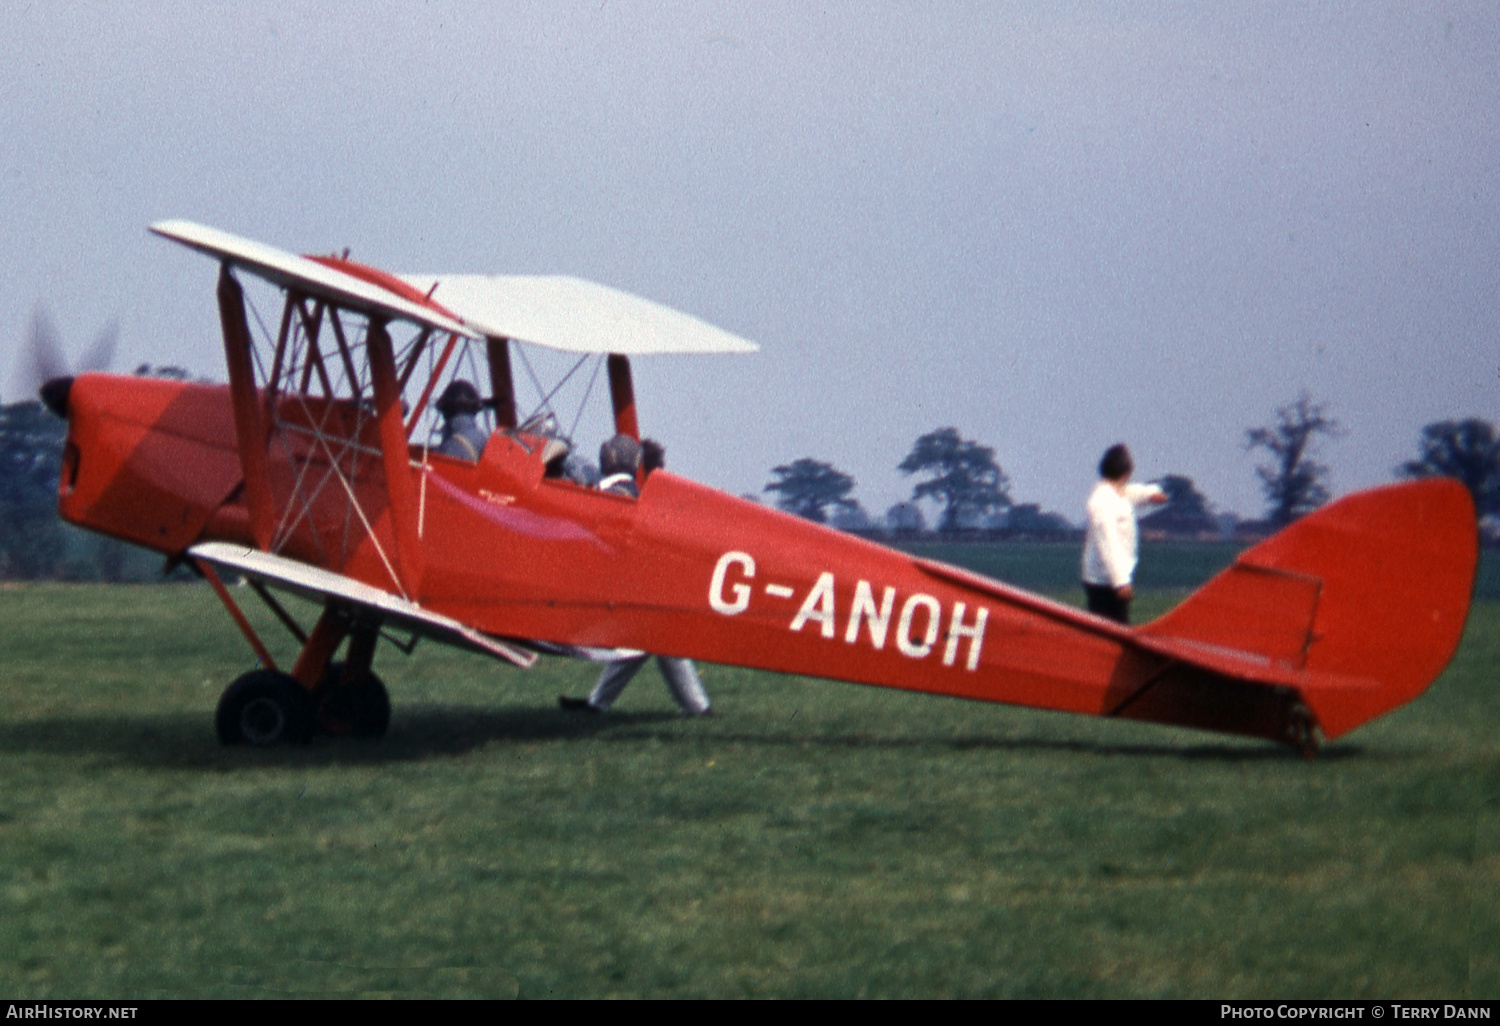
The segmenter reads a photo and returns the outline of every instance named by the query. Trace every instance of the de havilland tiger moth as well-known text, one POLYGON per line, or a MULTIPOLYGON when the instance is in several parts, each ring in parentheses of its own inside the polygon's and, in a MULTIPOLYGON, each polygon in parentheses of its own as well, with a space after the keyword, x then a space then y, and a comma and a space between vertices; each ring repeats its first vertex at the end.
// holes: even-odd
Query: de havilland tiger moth
POLYGON ((1233 564, 1161 618, 1133 629, 951 565, 898 551, 659 471, 639 476, 636 496, 604 491, 561 471, 571 445, 554 417, 521 415, 513 379, 513 355, 535 346, 598 361, 607 378, 615 433, 640 438, 630 360, 653 354, 748 354, 756 345, 695 318, 611 288, 568 277, 390 273, 337 256, 299 256, 186 221, 166 221, 150 229, 215 261, 227 384, 91 373, 53 379, 41 388, 45 404, 68 421, 57 504, 65 521, 158 552, 203 574, 239 626, 260 665, 228 685, 216 712, 222 742, 267 745, 306 740, 315 732, 379 737, 390 720, 390 696, 370 665, 382 639, 406 649, 425 637, 528 669, 542 655, 605 661, 649 653, 980 700, 1197 728, 1280 741, 1308 751, 1418 697, 1453 657, 1467 617, 1479 552, 1474 507, 1463 486, 1440 478, 1356 492, 1243 552, 1233 564), (462 367, 479 370, 493 427, 471 458, 436 452, 422 426, 462 367), (225 585, 225 576, 244 578, 299 642, 294 662, 279 666, 225 585), (276 294, 280 320, 251 317, 242 278, 276 294), (278 594, 310 599, 318 614, 309 627, 288 612, 278 594))

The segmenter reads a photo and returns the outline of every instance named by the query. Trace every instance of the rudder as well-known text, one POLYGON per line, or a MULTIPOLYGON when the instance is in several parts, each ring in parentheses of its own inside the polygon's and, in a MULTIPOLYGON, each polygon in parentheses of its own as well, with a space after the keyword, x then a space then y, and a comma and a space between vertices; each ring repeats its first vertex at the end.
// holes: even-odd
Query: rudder
POLYGON ((1234 564, 1165 616, 1140 628, 1146 639, 1179 640, 1206 652, 1243 653, 1265 665, 1265 682, 1283 684, 1292 677, 1326 737, 1336 737, 1419 696, 1451 660, 1464 630, 1478 562, 1478 539, 1473 502, 1464 486, 1450 479, 1432 478, 1362 491, 1326 506, 1241 554, 1234 564))

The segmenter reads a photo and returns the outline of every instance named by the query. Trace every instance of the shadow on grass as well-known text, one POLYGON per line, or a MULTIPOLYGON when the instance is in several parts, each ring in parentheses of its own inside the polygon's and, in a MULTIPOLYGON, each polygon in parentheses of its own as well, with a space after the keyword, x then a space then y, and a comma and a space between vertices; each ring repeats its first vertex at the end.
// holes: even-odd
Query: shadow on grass
MULTIPOLYGON (((465 754, 488 744, 542 744, 596 741, 615 743, 714 744, 890 750, 927 748, 952 751, 1067 752, 1082 755, 1244 763, 1301 759, 1292 748, 1271 743, 1178 744, 1099 741, 1009 734, 946 736, 881 735, 867 731, 836 733, 825 730, 747 729, 724 720, 687 720, 669 713, 614 712, 604 716, 565 712, 555 709, 416 706, 402 710, 387 737, 376 740, 319 737, 308 745, 265 749, 219 746, 208 714, 168 713, 130 717, 70 716, 0 724, 0 753, 39 753, 156 767, 200 768, 228 772, 265 766, 391 763, 465 754)), ((1319 761, 1369 757, 1361 747, 1345 743, 1323 749, 1319 761)))

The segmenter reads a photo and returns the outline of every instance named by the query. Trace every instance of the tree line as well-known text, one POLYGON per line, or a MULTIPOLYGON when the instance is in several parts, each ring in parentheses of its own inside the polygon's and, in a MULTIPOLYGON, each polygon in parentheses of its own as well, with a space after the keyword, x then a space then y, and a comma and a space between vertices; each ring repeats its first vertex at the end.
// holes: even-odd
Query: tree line
MULTIPOLYGON (((1009 480, 990 447, 963 437, 955 427, 944 427, 920 436, 897 469, 917 479, 909 499, 891 506, 878 522, 852 497, 856 481, 828 462, 806 457, 772 468, 773 479, 764 488, 779 508, 814 521, 848 529, 910 535, 930 533, 920 502, 937 504, 935 533, 948 536, 977 532, 1009 537, 1062 537, 1078 533, 1066 517, 1011 499, 1009 480)), ((1276 409, 1272 422, 1246 430, 1243 448, 1262 457, 1255 469, 1266 504, 1263 520, 1243 522, 1231 514, 1217 514, 1189 476, 1169 474, 1159 480, 1170 501, 1165 507, 1140 519, 1143 529, 1177 536, 1200 537, 1236 532, 1256 534, 1277 530, 1329 501, 1328 466, 1317 459, 1320 440, 1341 437, 1345 431, 1326 406, 1305 394, 1276 409)), ((1450 476, 1468 488, 1480 517, 1500 516, 1500 437, 1492 423, 1476 418, 1429 423, 1421 430, 1417 456, 1393 469, 1397 477, 1450 476)))
MULTIPOLYGON (((778 507, 818 523, 903 536, 984 532, 1001 537, 1070 537, 1077 531, 1067 518, 1015 500, 993 448, 963 437, 955 427, 943 427, 920 436, 897 468, 915 481, 910 498, 889 508, 877 521, 854 499, 855 479, 827 462, 806 457, 772 468, 773 478, 764 488, 778 507), (937 506, 937 520, 930 528, 921 503, 937 506)), ((65 425, 34 400, 0 405, 0 579, 136 580, 157 576, 155 559, 119 542, 86 534, 60 522, 55 509, 65 425)), ((1305 395, 1277 409, 1271 423, 1246 430, 1245 449, 1262 457, 1255 469, 1267 504, 1263 521, 1228 525, 1254 532, 1282 527, 1329 500, 1328 467, 1317 459, 1320 440, 1340 437, 1344 430, 1326 407, 1305 395)), ((1464 483, 1482 517, 1500 517, 1500 441, 1494 424, 1477 418, 1434 422, 1421 429, 1416 456, 1393 470, 1398 477, 1450 476, 1464 483)), ((1143 528, 1181 537, 1224 534, 1226 516, 1217 515, 1190 477, 1170 473, 1159 480, 1171 502, 1141 520, 1143 528)), ((141 368, 138 373, 185 377, 178 368, 141 368)))

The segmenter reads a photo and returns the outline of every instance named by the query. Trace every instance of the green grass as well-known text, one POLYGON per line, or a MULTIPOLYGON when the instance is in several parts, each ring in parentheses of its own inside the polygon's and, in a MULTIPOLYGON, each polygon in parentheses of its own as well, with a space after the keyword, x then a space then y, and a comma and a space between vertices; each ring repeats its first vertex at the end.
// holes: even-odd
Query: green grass
MULTIPOLYGON (((408 659, 383 647, 378 663, 396 702, 390 737, 379 743, 332 742, 270 752, 220 749, 212 733, 212 709, 226 681, 250 667, 243 643, 204 586, 34 586, 0 591, 0 992, 14 998, 309 995, 566 996, 753 996, 1496 997, 1500 991, 1500 708, 1492 689, 1500 652, 1500 601, 1477 603, 1456 662, 1424 698, 1303 760, 1276 746, 1186 731, 1020 710, 717 667, 703 669, 719 715, 683 722, 650 669, 608 718, 561 714, 554 696, 590 685, 589 667, 549 660, 528 675, 430 645, 408 659)), ((1171 591, 1143 595, 1143 617, 1168 605, 1171 591)))

